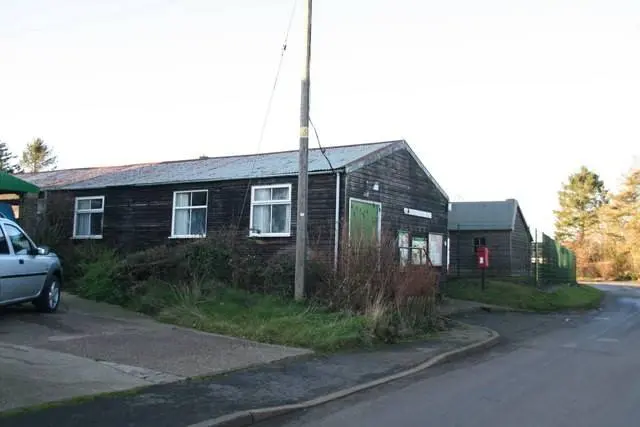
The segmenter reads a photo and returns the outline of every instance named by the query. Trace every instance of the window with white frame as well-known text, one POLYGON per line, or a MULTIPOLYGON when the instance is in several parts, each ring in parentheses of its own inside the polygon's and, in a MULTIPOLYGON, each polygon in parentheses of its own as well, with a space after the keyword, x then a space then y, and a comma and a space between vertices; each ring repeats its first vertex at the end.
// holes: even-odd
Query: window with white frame
POLYGON ((92 238, 97 239, 102 238, 103 230, 105 196, 93 196, 91 197, 77 197, 75 200, 74 227, 73 238, 92 238))
POLYGON ((443 265, 443 252, 444 236, 441 234, 429 233, 429 243, 428 247, 429 251, 429 257, 433 266, 438 266, 438 267, 443 265))
POLYGON ((427 242, 425 238, 417 236, 413 236, 411 244, 412 248, 412 264, 417 265, 423 265, 427 263, 427 242))
POLYGON ((186 238, 197 237, 203 237, 206 235, 207 223, 208 190, 195 190, 193 191, 178 191, 174 192, 173 206, 172 237, 186 238))
POLYGON ((290 236, 291 222, 291 184, 280 184, 280 185, 252 186, 250 230, 250 235, 267 237, 290 236))

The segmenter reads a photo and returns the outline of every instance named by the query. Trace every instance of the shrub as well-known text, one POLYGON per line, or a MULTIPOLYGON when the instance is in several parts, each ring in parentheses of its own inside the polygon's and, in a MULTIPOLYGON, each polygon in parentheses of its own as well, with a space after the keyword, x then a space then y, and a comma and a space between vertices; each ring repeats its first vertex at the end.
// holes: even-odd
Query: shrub
MULTIPOLYGON (((264 251, 258 251, 257 242, 234 239, 234 232, 226 230, 217 233, 211 237, 178 244, 164 245, 137 252, 121 257, 114 251, 95 244, 84 245, 74 251, 74 260, 77 291, 82 296, 96 300, 123 305, 148 314, 159 315, 171 307, 182 307, 187 311, 192 310, 202 301, 213 298, 224 287, 236 288, 253 293, 269 294, 287 299, 292 299, 295 270, 295 253, 290 246, 264 259, 264 251)), ((338 268, 334 269, 333 254, 310 250, 307 274, 309 296, 321 305, 335 312, 365 316, 371 334, 379 340, 391 342, 408 335, 438 326, 435 307, 439 275, 429 264, 400 266, 397 255, 397 243, 395 236, 383 235, 380 244, 352 241, 345 235, 342 240, 338 268)))
POLYGON ((93 252, 87 260, 77 260, 78 276, 75 282, 75 287, 78 294, 89 299, 106 302, 114 304, 123 304, 127 303, 129 299, 127 293, 126 284, 123 284, 117 280, 120 268, 120 260, 117 254, 114 250, 104 249, 99 249, 93 252))
POLYGON ((347 235, 343 236, 337 271, 327 266, 318 270, 319 274, 323 274, 321 286, 316 289, 315 297, 326 301, 333 310, 346 310, 367 315, 370 320, 372 329, 377 337, 385 341, 393 341, 405 335, 413 334, 421 330, 438 326, 435 307, 439 275, 430 264, 426 255, 427 264, 401 266, 397 255, 397 241, 394 235, 384 234, 377 245, 362 241, 350 241, 347 235))
POLYGON ((147 301, 142 303, 143 311, 153 311, 151 299, 155 301, 158 293, 165 292, 166 283, 204 282, 223 283, 253 292, 270 293, 290 297, 293 282, 294 260, 285 255, 274 257, 266 262, 254 255, 255 249, 250 242, 239 243, 234 241, 232 232, 224 229, 207 238, 173 244, 162 245, 129 254, 119 258, 117 253, 92 242, 85 242, 73 250, 69 261, 64 263, 77 285, 83 287, 77 291, 94 299, 129 302, 133 299, 142 298, 147 301), (108 296, 106 283, 110 280, 114 283, 111 288, 118 287, 115 295, 108 296), (97 281, 93 286, 89 283, 93 281, 97 281), (148 292, 155 294, 149 297, 148 292))
POLYGON ((294 295, 293 291, 295 278, 295 257, 288 253, 283 253, 272 257, 266 264, 264 268, 259 274, 261 286, 260 292, 290 298, 294 295))

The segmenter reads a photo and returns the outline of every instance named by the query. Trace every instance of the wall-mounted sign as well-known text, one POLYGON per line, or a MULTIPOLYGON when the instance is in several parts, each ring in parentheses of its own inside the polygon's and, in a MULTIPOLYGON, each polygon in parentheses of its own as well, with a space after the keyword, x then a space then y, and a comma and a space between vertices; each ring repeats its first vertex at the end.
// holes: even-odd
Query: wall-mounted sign
POLYGON ((432 213, 430 212, 414 209, 408 208, 404 208, 404 213, 408 215, 425 218, 430 219, 432 218, 432 213))

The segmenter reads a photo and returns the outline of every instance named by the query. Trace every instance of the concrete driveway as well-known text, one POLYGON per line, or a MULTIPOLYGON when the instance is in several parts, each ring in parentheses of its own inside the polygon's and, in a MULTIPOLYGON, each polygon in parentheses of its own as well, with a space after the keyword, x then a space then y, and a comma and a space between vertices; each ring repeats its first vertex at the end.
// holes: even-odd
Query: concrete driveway
POLYGON ((29 305, 0 311, 0 411, 96 393, 124 390, 137 387, 179 380, 190 377, 218 373, 308 353, 307 350, 268 345, 167 325, 117 307, 88 301, 65 294, 59 312, 54 314, 38 314, 29 305))

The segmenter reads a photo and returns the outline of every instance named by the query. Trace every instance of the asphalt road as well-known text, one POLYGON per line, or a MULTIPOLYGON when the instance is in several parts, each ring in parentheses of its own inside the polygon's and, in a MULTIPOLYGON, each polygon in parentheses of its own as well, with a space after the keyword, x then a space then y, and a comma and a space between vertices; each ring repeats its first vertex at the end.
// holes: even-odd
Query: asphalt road
POLYGON ((496 323, 496 329, 506 328, 507 343, 483 355, 446 365, 409 380, 393 384, 343 400, 265 423, 260 426, 309 427, 365 426, 370 427, 404 426, 465 427, 575 427, 630 427, 640 424, 640 287, 624 286, 600 286, 608 295, 602 310, 588 315, 554 315, 545 320, 546 330, 517 332, 513 322, 503 316, 502 327, 497 316, 487 315, 487 321, 496 323))

